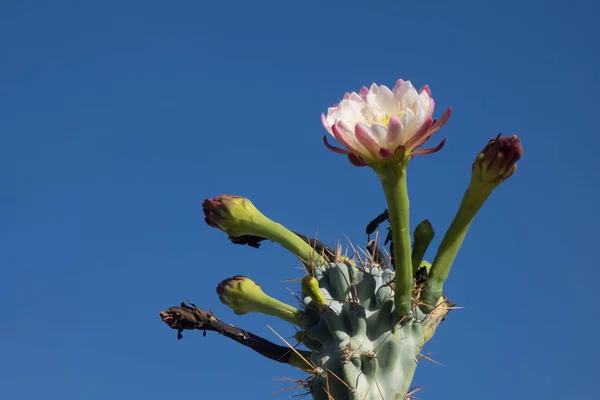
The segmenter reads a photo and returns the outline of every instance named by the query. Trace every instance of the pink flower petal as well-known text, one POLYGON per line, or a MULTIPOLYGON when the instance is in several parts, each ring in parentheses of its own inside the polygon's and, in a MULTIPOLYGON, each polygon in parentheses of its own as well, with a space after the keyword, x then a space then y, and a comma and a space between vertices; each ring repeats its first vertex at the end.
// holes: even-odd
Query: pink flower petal
POLYGON ((365 101, 366 101, 367 95, 369 93, 369 89, 367 87, 363 86, 360 90, 359 92, 359 96, 365 101))
POLYGON ((442 149, 446 141, 445 137, 440 144, 434 148, 421 149, 417 149, 411 152, 412 155, 416 155, 429 154, 437 152, 442 149))
POLYGON ((367 126, 361 123, 357 123, 355 127, 355 134, 356 138, 361 145, 365 147, 365 148, 372 156, 377 157, 378 154, 381 147, 372 137, 367 126))
POLYGON ((348 149, 352 152, 356 152, 358 150, 351 143, 352 140, 349 137, 349 133, 343 127, 343 121, 339 121, 331 127, 333 132, 334 137, 348 149))
POLYGON ((405 146, 407 149, 411 149, 417 147, 425 142, 431 135, 429 132, 432 125, 433 121, 429 116, 423 123, 417 132, 411 137, 406 141, 405 146))
POLYGON ((327 118, 324 113, 323 115, 322 113, 321 117, 321 121, 325 128, 329 133, 333 134, 331 127, 327 121, 327 118))
POLYGON ((352 153, 350 153, 349 155, 348 153, 348 158, 352 165, 356 166, 357 167, 364 167, 369 165, 361 159, 361 158, 356 155, 352 153))
POLYGON ((440 119, 436 120, 432 127, 431 126, 432 132, 432 134, 442 127, 449 119, 451 115, 452 111, 452 107, 448 107, 440 118, 440 119))
POLYGON ((388 149, 381 147, 379 151, 378 158, 382 159, 386 159, 390 158, 394 156, 394 153, 388 149))
POLYGON ((433 98, 430 98, 430 109, 428 115, 428 117, 431 117, 433 114, 435 107, 435 102, 433 98))
POLYGON ((390 119, 387 130, 387 136, 386 140, 388 145, 394 145, 398 143, 400 138, 401 133, 403 129, 403 126, 399 119, 395 116, 392 116, 390 119))
POLYGON ((323 140, 324 143, 327 148, 332 151, 336 153, 341 154, 347 155, 351 153, 350 152, 341 148, 336 147, 329 144, 327 139, 327 135, 324 135, 323 140))
POLYGON ((424 85, 419 91, 419 93, 423 92, 424 90, 429 96, 430 98, 431 96, 431 91, 428 85, 424 85))
POLYGON ((401 86, 405 83, 405 81, 401 79, 398 79, 395 85, 392 89, 392 92, 394 92, 401 86))

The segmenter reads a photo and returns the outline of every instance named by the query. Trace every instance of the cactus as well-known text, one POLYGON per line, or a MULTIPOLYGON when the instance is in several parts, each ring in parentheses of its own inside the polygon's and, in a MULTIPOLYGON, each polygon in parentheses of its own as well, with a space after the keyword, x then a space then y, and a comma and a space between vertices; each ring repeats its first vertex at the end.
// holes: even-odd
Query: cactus
MULTIPOLYGON (((227 195, 205 200, 202 205, 207 225, 225 232, 233 243, 259 248, 263 240, 275 242, 294 254, 304 266, 305 274, 301 281, 298 307, 288 305, 264 293, 258 284, 243 276, 235 276, 220 283, 217 288, 219 299, 237 314, 260 313, 278 318, 296 326, 296 343, 290 343, 278 335, 283 344, 277 344, 224 322, 194 305, 182 304, 159 313, 163 321, 179 331, 195 329, 218 332, 273 360, 290 365, 308 373, 308 377, 298 384, 318 400, 359 400, 379 399, 402 400, 412 398, 411 382, 424 347, 454 305, 443 292, 443 286, 472 221, 494 189, 514 173, 523 150, 518 136, 497 137, 489 142, 476 158, 471 171, 471 180, 455 217, 443 238, 432 263, 423 259, 434 236, 433 225, 427 219, 416 225, 411 243, 406 175, 409 161, 417 154, 429 154, 442 148, 417 150, 450 116, 447 111, 438 125, 430 119, 392 148, 377 147, 357 127, 357 138, 344 137, 339 131, 345 126, 330 125, 331 131, 349 150, 328 147, 339 153, 346 154, 354 166, 370 166, 380 179, 389 208, 366 227, 371 235, 383 221, 389 221, 391 235, 382 249, 377 240, 368 241, 364 258, 356 251, 353 257, 342 256, 341 248, 331 248, 319 241, 290 230, 266 217, 246 198, 227 195), (305 349, 297 348, 300 343, 305 349)), ((398 136, 394 130, 403 127, 393 116, 387 121, 389 134, 398 136)), ((361 95, 368 100, 369 94, 361 90, 361 95)), ((398 81, 401 89, 407 83, 398 81)), ((383 86, 370 92, 382 91, 383 86)))

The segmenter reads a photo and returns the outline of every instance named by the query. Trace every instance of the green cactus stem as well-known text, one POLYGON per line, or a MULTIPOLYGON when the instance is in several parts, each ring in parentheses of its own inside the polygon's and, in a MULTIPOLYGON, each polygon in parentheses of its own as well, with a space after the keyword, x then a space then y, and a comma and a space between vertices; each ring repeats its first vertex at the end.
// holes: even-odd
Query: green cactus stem
POLYGON ((434 237, 435 233, 432 225, 429 220, 425 220, 420 223, 416 226, 414 233, 414 241, 413 245, 412 254, 413 276, 419 268, 427 250, 430 244, 434 237))
POLYGON ((421 303, 421 309, 425 312, 431 311, 441 297, 444 283, 448 277, 452 265, 465 238, 473 219, 485 202, 492 191, 476 182, 472 182, 472 184, 465 193, 459 208, 439 247, 435 258, 432 264, 426 285, 420 296, 421 303))
POLYGON ((441 297, 443 290, 443 286, 448 276, 453 263, 463 242, 474 217, 494 190, 496 188, 516 171, 516 162, 521 158, 523 150, 520 140, 516 135, 503 137, 499 136, 491 140, 478 155, 472 167, 472 173, 470 183, 464 195, 458 210, 439 247, 435 258, 431 267, 426 285, 420 296, 421 308, 424 312, 431 310, 441 297))
POLYGON ((325 258, 309 244, 293 232, 282 225, 271 220, 263 216, 264 218, 261 225, 254 234, 258 236, 264 237, 272 241, 277 243, 296 256, 303 264, 309 272, 315 267, 321 266, 326 263, 325 258))
POLYGON ((409 200, 407 191, 406 170, 406 163, 384 164, 380 166, 372 166, 379 177, 387 200, 389 217, 392 230, 392 236, 395 270, 395 312, 400 317, 406 316, 411 308, 411 304, 413 281, 413 273, 410 230, 409 225, 409 200))
POLYGON ((257 284, 248 278, 241 276, 237 276, 224 280, 217 287, 217 293, 221 302, 229 307, 238 315, 255 312, 276 317, 296 325, 302 326, 302 322, 301 311, 294 307, 280 301, 265 294, 257 284))

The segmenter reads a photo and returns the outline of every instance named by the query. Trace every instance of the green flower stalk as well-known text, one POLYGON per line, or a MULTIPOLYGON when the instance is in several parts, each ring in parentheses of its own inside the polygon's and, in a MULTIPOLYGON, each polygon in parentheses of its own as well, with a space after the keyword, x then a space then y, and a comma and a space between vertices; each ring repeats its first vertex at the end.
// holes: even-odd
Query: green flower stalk
POLYGON ((276 223, 265 216, 246 198, 224 194, 213 199, 205 199, 202 204, 206 223, 210 226, 222 230, 231 238, 237 238, 249 236, 254 236, 260 238, 265 238, 277 243, 299 258, 308 270, 325 263, 325 259, 300 237, 280 224, 276 223))
POLYGON ((424 312, 431 310, 441 297, 444 283, 448 277, 452 265, 474 218, 494 189, 516 172, 516 162, 521 158, 523 150, 519 137, 515 135, 503 137, 499 136, 491 140, 478 155, 472 167, 472 173, 471 180, 456 214, 441 243, 431 268, 426 286, 420 297, 422 303, 421 307, 424 312))
POLYGON ((395 268, 395 313, 402 318, 410 312, 412 301, 413 273, 409 217, 409 202, 407 190, 406 171, 406 163, 398 164, 385 164, 372 167, 379 177, 384 191, 388 206, 389 219, 392 227, 392 234, 395 268))
POLYGON ((217 293, 221 302, 229 307, 238 315, 255 312, 276 317, 296 325, 301 326, 302 322, 301 312, 295 307, 288 305, 265 294, 262 290, 259 285, 254 282, 250 279, 242 276, 237 276, 224 280, 217 287, 217 293))

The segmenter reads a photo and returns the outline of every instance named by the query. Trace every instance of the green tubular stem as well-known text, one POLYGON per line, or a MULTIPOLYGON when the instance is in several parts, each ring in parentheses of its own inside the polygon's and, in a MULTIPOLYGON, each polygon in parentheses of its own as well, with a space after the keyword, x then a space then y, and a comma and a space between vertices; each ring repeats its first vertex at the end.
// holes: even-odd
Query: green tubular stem
POLYGON ((449 274, 452 265, 456 257, 474 217, 481 208, 493 190, 494 186, 486 184, 480 181, 473 179, 470 184, 464 195, 458 210, 439 247, 430 271, 426 286, 420 296, 422 312, 428 313, 433 309, 442 295, 443 290, 443 286, 449 274))
POLYGON ((411 241, 409 223, 409 202, 407 190, 406 171, 406 164, 402 163, 397 165, 389 164, 380 166, 375 170, 380 179, 387 200, 389 217, 392 229, 392 238, 394 246, 395 278, 395 294, 394 301, 396 314, 401 318, 407 315, 411 308, 413 279, 411 255, 411 241))
POLYGON ((264 295, 260 300, 256 300, 255 303, 256 308, 259 313, 279 318, 285 321, 289 322, 298 326, 302 326, 302 322, 301 311, 294 307, 278 300, 267 295, 264 295))
POLYGON ((320 255, 308 244, 297 235, 280 224, 273 221, 266 217, 261 215, 261 220, 252 230, 252 234, 266 238, 280 245, 300 259, 309 272, 314 265, 318 267, 325 264, 326 260, 320 255))

